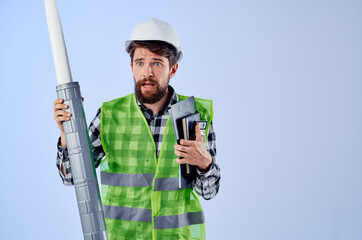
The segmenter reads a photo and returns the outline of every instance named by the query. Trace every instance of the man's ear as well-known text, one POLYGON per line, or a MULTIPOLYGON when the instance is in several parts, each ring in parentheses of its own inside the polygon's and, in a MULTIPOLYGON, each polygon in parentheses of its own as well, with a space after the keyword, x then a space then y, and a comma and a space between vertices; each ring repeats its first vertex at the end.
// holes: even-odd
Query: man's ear
POLYGON ((170 73, 170 77, 171 79, 174 75, 175 76, 176 73, 178 68, 178 63, 176 63, 171 67, 170 73))
POLYGON ((133 73, 133 65, 131 60, 130 65, 132 71, 133 73))

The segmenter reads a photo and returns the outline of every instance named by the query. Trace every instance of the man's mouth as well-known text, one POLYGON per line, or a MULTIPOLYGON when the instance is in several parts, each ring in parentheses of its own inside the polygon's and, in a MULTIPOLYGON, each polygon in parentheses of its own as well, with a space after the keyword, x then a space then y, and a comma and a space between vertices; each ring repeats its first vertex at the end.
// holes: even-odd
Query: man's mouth
POLYGON ((155 86, 155 84, 149 83, 144 83, 141 85, 145 88, 150 88, 155 86))

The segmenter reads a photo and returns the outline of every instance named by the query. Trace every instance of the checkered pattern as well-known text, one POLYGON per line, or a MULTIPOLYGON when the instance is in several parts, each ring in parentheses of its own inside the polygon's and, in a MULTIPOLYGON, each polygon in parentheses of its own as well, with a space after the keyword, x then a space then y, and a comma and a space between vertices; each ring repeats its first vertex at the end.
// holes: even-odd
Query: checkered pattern
MULTIPOLYGON (((155 145, 153 144, 152 135, 143 115, 135 102, 134 95, 130 95, 123 98, 117 99, 103 104, 101 109, 102 113, 101 118, 101 136, 103 145, 103 149, 106 155, 106 159, 102 163, 102 172, 134 174, 145 173, 155 173, 157 166, 154 158, 156 151, 155 145)), ((104 184, 102 180, 101 188, 102 202, 105 205, 127 207, 138 209, 152 209, 150 198, 152 191, 152 187, 142 187, 112 186, 104 184)), ((135 221, 131 221, 122 217, 119 219, 113 219, 110 209, 104 209, 107 227, 107 231, 110 235, 109 239, 116 239, 124 237, 131 239, 136 238, 137 230, 141 224, 146 228, 143 234, 147 234, 144 239, 151 239, 152 231, 152 222, 142 223, 135 221), (118 231, 121 226, 122 232, 118 231)))
MULTIPOLYGON (((216 151, 216 140, 212 122, 211 122, 208 136, 207 149, 212 156, 213 162, 208 170, 205 172, 198 171, 198 175, 196 179, 193 183, 193 187, 196 192, 205 199, 212 199, 217 193, 219 188, 220 172, 217 160, 216 151)), ((178 96, 170 85, 169 91, 173 94, 169 104, 161 111, 153 116, 152 117, 152 112, 139 102, 138 104, 148 123, 156 145, 156 154, 159 156, 165 128, 168 116, 168 108, 174 103, 178 102, 178 96)), ((92 121, 89 127, 89 133, 94 159, 95 165, 97 168, 105 155, 100 138, 101 116, 101 109, 99 109, 95 117, 92 121)), ((58 141, 57 166, 61 177, 65 185, 73 185, 73 181, 70 164, 66 148, 60 146, 58 141), (65 177, 60 169, 63 164, 66 173, 65 177)), ((131 143, 129 147, 133 147, 131 143)))
POLYGON ((152 239, 152 229, 152 225, 146 222, 125 221, 127 220, 120 221, 113 219, 106 218, 105 221, 107 227, 107 231, 108 239, 111 240, 115 239, 118 240, 145 240, 152 239), (125 235, 126 232, 127 234, 129 229, 135 229, 127 235, 125 235), (114 229, 114 231, 108 231, 108 227, 114 229))
MULTIPOLYGON (((143 114, 137 105, 135 95, 132 94, 125 97, 117 99, 103 104, 101 109, 102 113, 101 118, 101 137, 104 151, 106 154, 106 159, 102 162, 102 172, 107 172, 117 174, 141 174, 154 173, 156 179, 161 178, 178 178, 179 164, 175 161, 176 157, 173 147, 176 142, 174 131, 171 121, 168 121, 164 130, 163 139, 158 158, 156 158, 156 148, 152 134, 143 114), (103 168, 105 164, 108 168, 103 168)), ((140 187, 126 186, 111 186, 102 182, 102 197, 104 205, 110 205, 122 207, 130 206, 134 209, 152 209, 152 216, 155 217, 181 215, 192 212, 202 212, 202 208, 200 203, 193 190, 188 188, 164 191, 153 191, 153 187, 149 186, 140 187), (145 208, 148 204, 152 204, 151 208, 145 208)), ((152 232, 158 236, 154 238, 160 240, 179 239, 180 234, 186 236, 180 239, 189 239, 192 235, 191 226, 199 225, 199 229, 195 232, 205 232, 203 221, 201 220, 188 225, 165 230, 166 226, 170 226, 168 221, 165 222, 164 228, 154 228, 152 232)), ((211 123, 210 109, 212 108, 211 101, 204 101, 200 106, 200 116, 204 116, 211 123)), ((128 236, 133 239, 137 227, 137 223, 130 223, 129 227, 123 229, 122 236, 128 236)), ((129 218, 123 214, 115 216, 111 214, 111 209, 106 208, 104 213, 106 218, 117 218, 119 222, 127 221, 128 224, 129 218)), ((107 225, 107 231, 112 234, 119 231, 114 225, 107 225)), ((148 223, 153 226, 152 222, 148 223)))

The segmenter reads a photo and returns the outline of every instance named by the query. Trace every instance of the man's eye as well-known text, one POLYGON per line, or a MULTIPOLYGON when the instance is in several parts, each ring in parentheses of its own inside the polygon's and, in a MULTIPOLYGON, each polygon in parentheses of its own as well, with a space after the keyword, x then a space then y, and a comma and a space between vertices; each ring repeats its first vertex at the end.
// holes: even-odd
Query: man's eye
POLYGON ((144 64, 141 62, 136 62, 136 65, 141 66, 144 64))
POLYGON ((155 62, 154 65, 157 66, 162 66, 162 64, 158 62, 155 62))

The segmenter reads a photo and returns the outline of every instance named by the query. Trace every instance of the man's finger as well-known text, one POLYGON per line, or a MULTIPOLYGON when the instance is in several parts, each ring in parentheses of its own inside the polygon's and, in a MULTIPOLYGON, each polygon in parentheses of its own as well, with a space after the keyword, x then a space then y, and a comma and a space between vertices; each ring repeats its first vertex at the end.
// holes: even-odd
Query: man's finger
POLYGON ((177 157, 176 162, 178 162, 180 164, 189 163, 189 161, 185 158, 182 159, 178 158, 177 157))
POLYGON ((188 147, 193 145, 194 143, 194 141, 193 140, 189 140, 181 139, 180 141, 180 145, 188 147))
POLYGON ((175 149, 174 153, 178 156, 181 157, 185 157, 187 154, 184 152, 180 151, 176 149, 175 149))
POLYGON ((63 102, 63 99, 59 98, 59 99, 54 100, 54 104, 61 103, 63 102))
POLYGON ((60 117, 59 116, 57 120, 61 122, 68 121, 70 120, 70 117, 64 116, 60 117))
POLYGON ((179 144, 175 144, 174 147, 175 149, 179 151, 186 152, 189 150, 189 147, 180 145, 179 144))
POLYGON ((68 109, 70 107, 68 105, 64 104, 56 104, 55 107, 56 110, 64 109, 68 109))
POLYGON ((196 127, 195 125, 195 137, 196 141, 200 141, 203 142, 203 140, 201 134, 200 127, 200 123, 197 123, 196 127))
POLYGON ((55 112, 56 116, 66 116, 70 117, 72 114, 68 112, 61 110, 59 110, 55 112))

